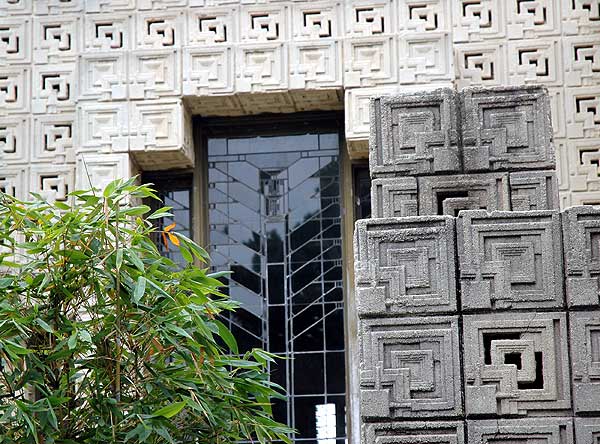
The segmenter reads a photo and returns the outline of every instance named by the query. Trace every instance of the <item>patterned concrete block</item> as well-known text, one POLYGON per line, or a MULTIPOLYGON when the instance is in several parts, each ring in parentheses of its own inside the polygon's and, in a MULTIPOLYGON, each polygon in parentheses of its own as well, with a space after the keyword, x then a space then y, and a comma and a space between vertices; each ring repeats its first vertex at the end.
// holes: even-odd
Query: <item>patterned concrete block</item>
POLYGON ((565 255, 565 265, 567 301, 570 307, 587 306, 599 306, 600 300, 600 210, 589 206, 580 206, 567 209, 562 215, 563 234, 565 255))
POLYGON ((32 83, 36 87, 32 88, 32 111, 34 114, 55 113, 63 111, 74 111, 78 95, 77 64, 73 63, 63 63, 56 65, 35 65, 33 70, 32 83))
POLYGON ((270 43, 247 45, 240 45, 237 47, 236 62, 236 69, 237 75, 235 85, 238 91, 244 93, 252 93, 287 90, 288 84, 288 79, 289 75, 288 64, 288 49, 287 44, 278 42, 270 43))
POLYGON ((436 318, 372 319, 361 320, 359 327, 360 349, 360 382, 361 416, 366 419, 397 418, 405 419, 436 416, 448 417, 460 415, 463 411, 462 404, 460 365, 458 342, 458 317, 437 317, 436 318))
POLYGON ((0 29, 0 66, 4 66, 12 64, 30 63, 31 59, 32 43, 32 27, 30 18, 13 18, 3 17, 0 29))
POLYGON ((383 36, 374 36, 350 39, 344 39, 344 85, 347 87, 368 87, 389 84, 396 84, 398 81, 398 67, 397 38, 394 36, 385 35, 383 36))
POLYGON ((507 35, 509 39, 537 39, 549 36, 560 34, 560 22, 561 18, 560 7, 560 2, 553 0, 539 0, 532 3, 518 2, 511 2, 507 4, 507 35))
POLYGON ((415 177, 402 177, 400 178, 393 178, 373 179, 371 183, 371 207, 372 217, 376 218, 395 217, 418 216, 417 181, 415 177))
POLYGON ((370 169, 372 177, 380 177, 402 175, 414 175, 455 172, 461 169, 458 142, 456 93, 449 89, 440 89, 432 92, 416 94, 409 94, 394 96, 386 96, 374 99, 371 104, 371 119, 370 150, 370 169))
POLYGON ((9 166, 2 166, 0 173, 0 191, 11 196, 21 199, 27 199, 29 196, 29 167, 17 166, 13 167, 9 166))
POLYGON ((11 114, 6 117, 0 117, 0 160, 6 164, 26 164, 30 159, 30 152, 31 148, 30 141, 30 128, 31 120, 29 115, 25 114, 11 114))
POLYGON ((212 94, 231 94, 234 90, 234 53, 232 48, 226 45, 210 46, 198 48, 194 47, 185 47, 183 50, 183 82, 182 86, 184 95, 195 96, 208 96, 212 94))
POLYGON ((508 64, 510 72, 509 81, 511 85, 536 84, 543 84, 547 86, 563 86, 563 74, 561 69, 562 63, 561 39, 557 37, 549 37, 547 38, 539 38, 511 41, 508 45, 508 64))
POLYGON ((600 311, 592 311, 588 312, 570 312, 570 337, 572 368, 574 403, 575 413, 600 413, 600 311))
POLYGON ((102 191, 111 181, 121 178, 129 177, 135 173, 129 153, 109 154, 98 154, 80 153, 77 157, 77 170, 76 185, 77 189, 84 189, 95 188, 102 191))
POLYGON ((549 98, 544 88, 537 86, 530 87, 506 87, 487 89, 470 88, 461 91, 461 109, 464 171, 536 169, 555 169, 554 149, 552 141, 549 98))
POLYGON ((68 194, 74 190, 75 182, 75 165, 69 165, 43 164, 40 163, 31 165, 30 172, 30 179, 29 190, 39 194, 45 199, 51 202, 58 201, 64 202, 68 200, 68 194))
POLYGON ((60 63, 63 61, 74 61, 79 56, 81 48, 80 28, 81 24, 81 19, 79 15, 60 14, 43 17, 36 17, 34 21, 33 57, 34 63, 43 64, 49 63, 54 64, 60 63))
POLYGON ((406 444, 427 444, 431 443, 442 444, 464 444, 465 435, 464 426, 461 422, 437 422, 429 421, 411 422, 373 423, 367 423, 362 426, 362 444, 383 444, 387 443, 406 444))
POLYGON ((464 210, 484 209, 489 211, 496 210, 510 210, 510 205, 508 173, 486 173, 482 174, 429 176, 418 178, 419 202, 419 215, 443 215, 457 216, 459 211, 464 210))
POLYGON ((23 67, 18 65, 5 68, 0 68, 0 117, 5 116, 10 113, 27 113, 30 111, 31 85, 31 69, 26 66, 23 67))
POLYGON ((590 87, 566 87, 566 107, 567 113, 566 118, 567 136, 574 139, 579 138, 600 138, 600 86, 595 85, 590 87))
POLYGON ((513 211, 548 210, 559 210, 558 191, 558 184, 555 171, 551 170, 549 171, 536 171, 510 172, 510 186, 511 206, 513 211))
POLYGON ((451 6, 453 2, 449 0, 401 0, 398 5, 398 10, 399 20, 398 25, 400 31, 423 33, 441 31, 448 31, 452 28, 451 17, 452 17, 451 6))
POLYGON ((129 150, 133 155, 138 165, 144 170, 153 170, 169 168, 186 168, 194 165, 194 155, 192 139, 191 120, 184 108, 181 100, 163 99, 152 101, 147 100, 131 102, 129 109, 130 134, 129 141, 129 150))
POLYGON ((559 307, 563 306, 563 287, 562 282, 563 264, 559 213, 551 211, 523 212, 505 212, 465 211, 460 214, 457 227, 458 251, 460 266, 460 279, 463 310, 482 309, 539 308, 559 307))
POLYGON ((129 147, 129 118, 127 102, 120 102, 98 103, 95 101, 86 102, 80 101, 77 108, 77 119, 79 139, 78 148, 80 150, 103 152, 121 152, 128 151, 129 147))
POLYGON ((85 99, 102 101, 122 100, 128 98, 128 68, 127 57, 124 51, 112 51, 110 52, 101 52, 86 54, 80 57, 80 81, 79 85, 80 91, 79 99, 85 99))
POLYGON ((61 113, 59 114, 36 115, 33 120, 33 147, 32 152, 33 158, 37 161, 63 163, 73 163, 75 160, 75 146, 77 141, 75 113, 61 113))
POLYGON ((600 139, 595 138, 564 141, 562 156, 559 163, 559 170, 568 177, 568 183, 564 190, 570 190, 574 192, 585 192, 590 191, 597 195, 600 190, 600 139))
POLYGON ((399 59, 400 71, 399 82, 405 84, 419 84, 432 82, 449 81, 453 79, 454 75, 453 56, 451 48, 451 39, 448 33, 444 32, 426 32, 428 33, 404 34, 399 40, 399 59))
MULTIPOLYGON (((133 26, 134 18, 131 14, 123 13, 117 14, 86 14, 84 17, 84 48, 85 52, 125 51, 133 49, 134 31, 133 26)), ((86 1, 86 7, 88 6, 86 1)))
POLYGON ((554 417, 550 419, 540 419, 488 420, 467 420, 468 438, 467 444, 573 444, 574 440, 572 419, 561 417, 554 417))
POLYGON ((600 439, 600 420, 597 418, 575 418, 575 432, 576 442, 579 444, 597 444, 600 439))
POLYGON ((292 5, 292 28, 293 40, 298 41, 316 41, 320 39, 337 38, 342 35, 343 16, 342 5, 340 1, 319 1, 307 3, 297 3, 292 5))
POLYGON ((480 0, 476 1, 464 0, 452 1, 453 9, 452 13, 454 42, 472 42, 492 40, 497 41, 502 40, 505 34, 506 19, 505 12, 505 3, 501 0, 480 0))
POLYGON ((129 95, 131 99, 154 99, 165 96, 176 96, 180 94, 181 88, 181 51, 174 49, 166 48, 168 49, 150 50, 144 50, 132 51, 129 56, 129 74, 128 78, 129 86, 129 95))
POLYGON ((499 86, 508 84, 507 62, 508 58, 507 53, 507 43, 503 40, 487 41, 471 43, 463 43, 455 44, 454 49, 456 76, 456 84, 458 88, 470 87, 474 86, 481 87, 486 87, 499 86))
POLYGON ((448 217, 432 217, 420 217, 359 220, 356 225, 354 246, 355 258, 355 279, 357 290, 357 305, 359 316, 394 315, 413 313, 450 312, 456 309, 454 221, 448 217))
POLYGON ((343 67, 342 58, 342 48, 341 41, 332 39, 322 39, 317 42, 295 42, 290 45, 290 89, 334 88, 342 86, 343 67))
POLYGON ((529 415, 568 414, 570 410, 569 362, 567 356, 567 338, 566 315, 562 313, 505 313, 497 314, 465 315, 463 324, 466 409, 467 416, 486 415, 529 415))
POLYGON ((587 36, 581 36, 564 38, 565 58, 565 82, 567 86, 592 86, 600 84, 600 43, 595 35, 589 35, 587 36))

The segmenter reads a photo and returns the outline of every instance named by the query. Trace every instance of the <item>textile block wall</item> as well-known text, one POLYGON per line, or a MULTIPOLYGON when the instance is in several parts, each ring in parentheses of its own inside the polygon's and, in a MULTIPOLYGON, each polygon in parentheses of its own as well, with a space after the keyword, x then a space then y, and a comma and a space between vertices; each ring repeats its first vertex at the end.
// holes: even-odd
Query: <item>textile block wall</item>
POLYGON ((484 444, 598 444, 600 430, 600 208, 576 205, 560 213, 550 118, 550 97, 543 87, 468 88, 459 92, 449 89, 371 99, 370 169, 373 180, 374 217, 356 222, 354 250, 359 353, 358 379, 362 444, 405 443, 484 444))
MULTIPOLYGON (((191 114, 229 115, 310 110, 345 109, 347 145, 352 156, 364 156, 369 125, 369 96, 444 86, 541 84, 547 86, 551 97, 556 152, 559 167, 558 184, 562 205, 600 202, 600 38, 600 6, 596 0, 360 0, 290 1, 242 0, 0 0, 0 152, 3 156, 0 174, 0 188, 24 198, 30 190, 61 200, 74 186, 103 185, 112 177, 130 175, 133 171, 192 166, 194 159, 191 131, 191 114)), ((499 185, 497 200, 506 194, 499 185)))

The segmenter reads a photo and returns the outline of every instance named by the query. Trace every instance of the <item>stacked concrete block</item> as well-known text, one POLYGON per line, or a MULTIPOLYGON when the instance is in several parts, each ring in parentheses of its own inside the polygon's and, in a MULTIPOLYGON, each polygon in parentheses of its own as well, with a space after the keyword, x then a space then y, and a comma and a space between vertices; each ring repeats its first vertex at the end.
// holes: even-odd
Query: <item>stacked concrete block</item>
POLYGON ((460 210, 549 210, 558 208, 558 184, 554 173, 555 161, 550 118, 550 101, 544 87, 527 87, 467 88, 459 93, 449 88, 434 91, 374 98, 371 104, 371 120, 378 123, 370 128, 370 170, 374 180, 372 193, 373 213, 376 217, 443 214, 457 216, 460 210))
POLYGON ((418 218, 367 219, 358 222, 354 247, 356 257, 358 304, 359 313, 367 315, 381 315, 405 312, 453 312, 456 308, 454 222, 450 217, 418 218))
POLYGON ((545 307, 563 307, 563 281, 562 276, 563 264, 559 213, 554 211, 504 212, 465 211, 458 220, 458 252, 460 264, 460 279, 463 310, 510 308, 524 308, 535 309, 545 307))
POLYGON ((372 178, 373 219, 357 221, 355 236, 355 277, 360 349, 359 384, 363 444, 391 442, 406 443, 444 442, 462 444, 595 444, 600 436, 600 210, 589 207, 574 207, 560 213, 554 155, 549 96, 544 88, 530 86, 438 91, 372 99, 371 106, 375 124, 371 130, 370 163, 372 178))

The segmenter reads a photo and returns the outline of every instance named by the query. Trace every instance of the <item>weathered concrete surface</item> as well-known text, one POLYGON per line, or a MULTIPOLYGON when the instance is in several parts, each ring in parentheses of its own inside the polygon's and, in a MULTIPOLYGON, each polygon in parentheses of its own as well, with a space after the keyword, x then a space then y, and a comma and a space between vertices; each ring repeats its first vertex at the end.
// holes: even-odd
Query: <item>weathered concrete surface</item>
POLYGON ((360 353, 359 384, 363 444, 517 444, 575 444, 597 444, 600 433, 600 208, 573 207, 560 214, 548 96, 543 88, 535 87, 447 90, 372 99, 371 158, 373 219, 357 221, 355 236, 355 279, 358 313, 360 353))

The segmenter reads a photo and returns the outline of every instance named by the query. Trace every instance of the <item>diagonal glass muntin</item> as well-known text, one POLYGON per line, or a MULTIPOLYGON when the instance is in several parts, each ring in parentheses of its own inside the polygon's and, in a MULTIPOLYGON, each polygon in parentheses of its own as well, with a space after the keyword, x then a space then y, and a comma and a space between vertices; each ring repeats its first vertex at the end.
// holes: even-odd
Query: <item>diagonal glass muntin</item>
POLYGON ((293 116, 278 120, 256 118, 239 120, 202 121, 208 165, 209 245, 214 271, 234 271, 229 280, 231 297, 241 302, 243 308, 227 319, 242 348, 261 347, 286 357, 271 368, 271 378, 289 392, 287 402, 275 402, 274 413, 277 419, 299 429, 296 442, 326 444, 345 442, 345 375, 339 156, 341 124, 338 118, 328 115, 319 117, 293 116))

